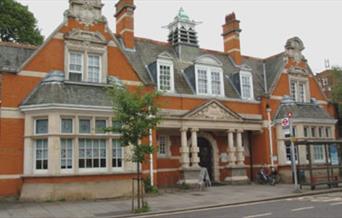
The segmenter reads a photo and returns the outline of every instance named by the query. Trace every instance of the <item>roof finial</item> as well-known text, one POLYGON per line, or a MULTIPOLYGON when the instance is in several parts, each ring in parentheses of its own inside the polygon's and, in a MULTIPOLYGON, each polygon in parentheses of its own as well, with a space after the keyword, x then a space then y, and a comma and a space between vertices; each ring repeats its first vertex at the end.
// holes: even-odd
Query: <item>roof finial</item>
POLYGON ((180 7, 178 14, 176 18, 178 18, 183 21, 188 21, 189 19, 189 17, 185 12, 183 8, 184 7, 180 7))

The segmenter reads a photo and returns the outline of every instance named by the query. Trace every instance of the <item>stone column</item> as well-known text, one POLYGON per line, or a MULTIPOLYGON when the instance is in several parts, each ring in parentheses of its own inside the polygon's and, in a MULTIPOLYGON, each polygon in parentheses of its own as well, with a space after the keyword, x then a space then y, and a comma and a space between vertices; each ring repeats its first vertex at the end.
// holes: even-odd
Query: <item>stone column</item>
POLYGON ((180 150, 181 156, 181 160, 182 168, 184 169, 189 167, 190 160, 189 159, 189 147, 187 145, 187 128, 183 127, 180 129, 181 133, 181 146, 180 150))
POLYGON ((239 129, 237 131, 237 164, 240 165, 244 165, 245 156, 244 155, 244 148, 242 144, 242 134, 243 130, 239 129))
POLYGON ((192 128, 191 131, 191 152, 192 156, 191 159, 192 167, 194 168, 198 168, 199 166, 199 159, 198 155, 199 149, 197 142, 197 133, 199 129, 197 128, 192 128))
POLYGON ((236 150, 234 146, 234 136, 233 134, 234 130, 230 129, 226 132, 228 133, 227 137, 228 135, 228 146, 227 150, 229 161, 229 166, 231 166, 235 165, 236 159, 236 150))

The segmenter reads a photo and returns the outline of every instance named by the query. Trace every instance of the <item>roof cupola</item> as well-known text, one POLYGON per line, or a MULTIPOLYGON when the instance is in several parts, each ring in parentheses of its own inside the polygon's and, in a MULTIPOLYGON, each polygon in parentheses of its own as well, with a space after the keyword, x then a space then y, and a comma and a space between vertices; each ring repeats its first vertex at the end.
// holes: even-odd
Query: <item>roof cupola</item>
POLYGON ((200 23, 192 20, 190 20, 189 16, 185 13, 184 9, 181 7, 177 15, 174 19, 175 20, 166 27, 170 30, 169 31, 168 42, 172 44, 173 45, 178 45, 180 44, 193 46, 198 47, 198 43, 197 34, 195 30, 195 26, 200 23))

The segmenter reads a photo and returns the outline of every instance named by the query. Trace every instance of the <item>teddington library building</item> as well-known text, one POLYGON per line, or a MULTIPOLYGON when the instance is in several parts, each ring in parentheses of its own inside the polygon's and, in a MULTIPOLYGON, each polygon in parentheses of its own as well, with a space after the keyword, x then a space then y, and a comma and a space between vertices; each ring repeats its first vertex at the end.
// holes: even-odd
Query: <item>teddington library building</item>
MULTIPOLYGON (((197 171, 202 167, 206 168, 212 181, 218 183, 245 183, 253 180, 260 167, 274 165, 280 173, 282 182, 288 183, 292 182, 290 155, 290 146, 284 143, 285 139, 281 125, 281 119, 291 112, 293 116, 293 131, 297 139, 336 139, 336 114, 334 105, 330 104, 319 86, 302 52, 304 48, 303 42, 297 36, 286 40, 283 51, 267 58, 257 58, 240 54, 240 22, 233 13, 226 16, 223 23, 222 40, 224 51, 216 51, 200 48, 197 38, 196 23, 181 9, 168 26, 169 34, 163 42, 134 36, 134 16, 135 6, 133 0, 119 0, 116 5, 116 33, 108 27, 106 19, 102 14, 102 0, 69 0, 69 8, 65 13, 64 21, 40 47, 0 42, 0 196, 19 196, 23 199, 54 200, 72 198, 105 198, 130 195, 133 181, 136 171, 135 163, 130 162, 131 146, 120 147, 120 134, 104 132, 103 128, 112 126, 113 113, 111 100, 105 90, 115 82, 119 81, 131 90, 143 85, 148 90, 155 89, 163 92, 157 102, 161 107, 161 121, 152 132, 152 145, 157 148, 153 156, 153 183, 159 187, 172 186, 183 182, 191 184, 198 181, 197 171)), ((315 146, 311 155, 315 163, 324 163, 326 158, 323 146, 315 146)), ((308 155, 305 149, 297 149, 296 158, 306 161, 308 155)), ((150 163, 147 159, 141 168, 144 176, 150 175, 150 163)))

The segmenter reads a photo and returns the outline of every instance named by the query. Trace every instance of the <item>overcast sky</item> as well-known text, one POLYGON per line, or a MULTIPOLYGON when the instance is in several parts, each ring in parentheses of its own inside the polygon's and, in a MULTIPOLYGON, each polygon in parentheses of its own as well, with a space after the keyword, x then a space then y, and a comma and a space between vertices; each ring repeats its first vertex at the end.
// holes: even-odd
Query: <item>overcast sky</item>
MULTIPOLYGON (((335 0, 254 0, 158 0, 135 0, 136 7, 135 16, 135 35, 141 37, 164 41, 167 39, 168 30, 161 28, 173 20, 181 6, 191 19, 202 22, 197 28, 201 48, 223 51, 222 26, 225 15, 235 11, 237 18, 241 21, 240 26, 242 30, 240 37, 242 54, 252 56, 264 58, 282 52, 287 39, 297 35, 302 39, 306 48, 303 52, 314 72, 319 72, 325 69, 324 59, 329 59, 331 66, 342 65, 342 1, 335 0)), ((68 7, 68 0, 16 0, 26 5, 34 13, 44 36, 47 37, 63 20, 63 13, 68 7)), ((117 0, 101 0, 104 4, 103 13, 107 18, 111 29, 115 32, 114 7, 117 0)))

